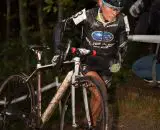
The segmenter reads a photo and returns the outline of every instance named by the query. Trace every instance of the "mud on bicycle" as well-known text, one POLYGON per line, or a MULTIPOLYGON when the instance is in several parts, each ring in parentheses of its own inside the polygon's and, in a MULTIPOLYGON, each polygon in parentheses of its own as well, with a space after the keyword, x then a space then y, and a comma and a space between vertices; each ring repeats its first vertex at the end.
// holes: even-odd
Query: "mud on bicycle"
POLYGON ((61 101, 63 108, 61 112, 61 118, 59 126, 60 127, 56 129, 65 130, 70 129, 89 129, 91 130, 96 128, 100 130, 108 130, 108 116, 107 95, 106 86, 104 82, 96 72, 90 72, 86 74, 83 73, 83 68, 86 65, 81 63, 81 59, 90 55, 96 56, 96 52, 94 50, 90 50, 83 48, 71 48, 70 40, 65 52, 61 56, 61 67, 65 67, 65 63, 72 67, 62 82, 59 86, 58 89, 45 110, 42 113, 41 104, 42 95, 41 76, 41 72, 43 69, 54 68, 60 60, 57 59, 60 57, 54 56, 51 64, 45 65, 41 65, 41 57, 42 52, 45 47, 41 46, 32 46, 31 49, 36 53, 38 61, 37 66, 33 73, 28 76, 20 74, 11 76, 6 79, 3 83, 0 88, 0 126, 2 130, 14 130, 18 128, 22 130, 26 130, 43 129, 45 124, 50 118, 54 114, 55 110, 61 101), (37 75, 37 87, 32 85, 32 80, 34 75, 37 75), (68 54, 72 54, 72 60, 67 60, 68 54), (98 100, 98 105, 94 105, 94 100, 98 100))

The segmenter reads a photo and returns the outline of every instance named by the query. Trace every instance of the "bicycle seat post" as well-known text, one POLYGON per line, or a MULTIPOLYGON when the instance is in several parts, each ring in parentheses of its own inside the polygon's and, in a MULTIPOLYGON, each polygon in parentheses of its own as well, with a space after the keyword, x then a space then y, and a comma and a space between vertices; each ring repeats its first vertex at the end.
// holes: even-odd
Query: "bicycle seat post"
MULTIPOLYGON (((40 125, 41 121, 41 74, 40 69, 37 73, 37 111, 38 117, 37 124, 38 122, 37 126, 40 127, 41 123, 40 125)), ((41 60, 42 54, 42 50, 41 50, 37 48, 33 49, 32 49, 35 53, 37 56, 37 69, 41 67, 41 60)))

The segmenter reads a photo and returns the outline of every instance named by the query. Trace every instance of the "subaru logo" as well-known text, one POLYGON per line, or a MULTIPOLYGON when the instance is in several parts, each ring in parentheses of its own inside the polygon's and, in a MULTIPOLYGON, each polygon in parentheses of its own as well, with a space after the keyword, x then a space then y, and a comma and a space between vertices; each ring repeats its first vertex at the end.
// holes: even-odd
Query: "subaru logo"
POLYGON ((97 41, 110 42, 114 39, 114 35, 113 34, 109 32, 95 31, 91 34, 91 35, 93 39, 93 40, 97 41))

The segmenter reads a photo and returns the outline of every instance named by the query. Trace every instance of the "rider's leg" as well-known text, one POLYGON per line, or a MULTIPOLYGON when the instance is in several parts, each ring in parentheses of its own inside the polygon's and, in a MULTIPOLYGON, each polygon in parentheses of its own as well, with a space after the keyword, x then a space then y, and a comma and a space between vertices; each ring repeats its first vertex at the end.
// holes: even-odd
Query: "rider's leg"
MULTIPOLYGON (((89 89, 91 92, 91 102, 90 100, 91 109, 93 125, 96 126, 96 122, 101 110, 101 98, 98 92, 97 93, 97 89, 93 86, 94 87, 90 87, 89 89)), ((94 71, 90 71, 86 73, 86 76, 91 76, 98 80, 105 88, 105 83, 104 82, 98 74, 94 71)))

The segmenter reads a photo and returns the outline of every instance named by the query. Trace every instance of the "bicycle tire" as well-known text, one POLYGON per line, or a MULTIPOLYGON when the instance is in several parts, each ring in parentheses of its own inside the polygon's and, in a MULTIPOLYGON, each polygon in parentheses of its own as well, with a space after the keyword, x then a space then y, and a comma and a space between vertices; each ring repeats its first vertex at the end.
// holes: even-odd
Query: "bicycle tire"
MULTIPOLYGON (((62 110, 60 126, 60 130, 72 130, 74 129, 79 130, 77 129, 84 130, 93 130, 91 129, 98 130, 108 130, 108 111, 107 98, 107 94, 106 87, 95 78, 94 77, 86 76, 82 78, 84 79, 80 79, 81 81, 83 80, 87 83, 91 82, 95 86, 96 90, 98 93, 101 99, 99 100, 101 101, 100 105, 102 109, 101 110, 101 115, 100 113, 98 119, 97 117, 96 127, 91 127, 89 128, 84 121, 85 119, 84 112, 83 114, 81 113, 85 111, 83 107, 84 103, 82 104, 81 104, 83 101, 77 103, 77 100, 80 100, 78 99, 76 99, 76 107, 75 105, 76 113, 77 111, 79 112, 75 114, 77 119, 76 122, 78 127, 74 128, 73 126, 72 128, 72 120, 71 103, 71 93, 69 92, 65 98, 64 105, 62 110), (98 124, 99 123, 101 124, 98 124)), ((88 93, 87 91, 88 95, 91 91, 86 86, 88 93)), ((78 93, 80 92, 79 88, 78 90, 77 88, 78 93)), ((93 106, 89 106, 90 109, 93 106)), ((92 117, 91 115, 91 120, 93 120, 92 117)), ((88 98, 90 97, 89 95, 88 98)), ((75 97, 77 97, 76 95, 75 97)))
POLYGON ((31 120, 33 120, 28 118, 30 118, 33 111, 33 107, 35 104, 34 95, 34 91, 32 85, 29 83, 25 81, 26 77, 22 75, 13 75, 9 77, 3 82, 3 83, 0 88, 0 103, 1 101, 0 108, 0 126, 1 130, 28 130, 33 129, 29 126, 31 126, 31 120), (22 98, 19 98, 20 97, 22 98), (18 99, 20 100, 17 100, 18 99))

